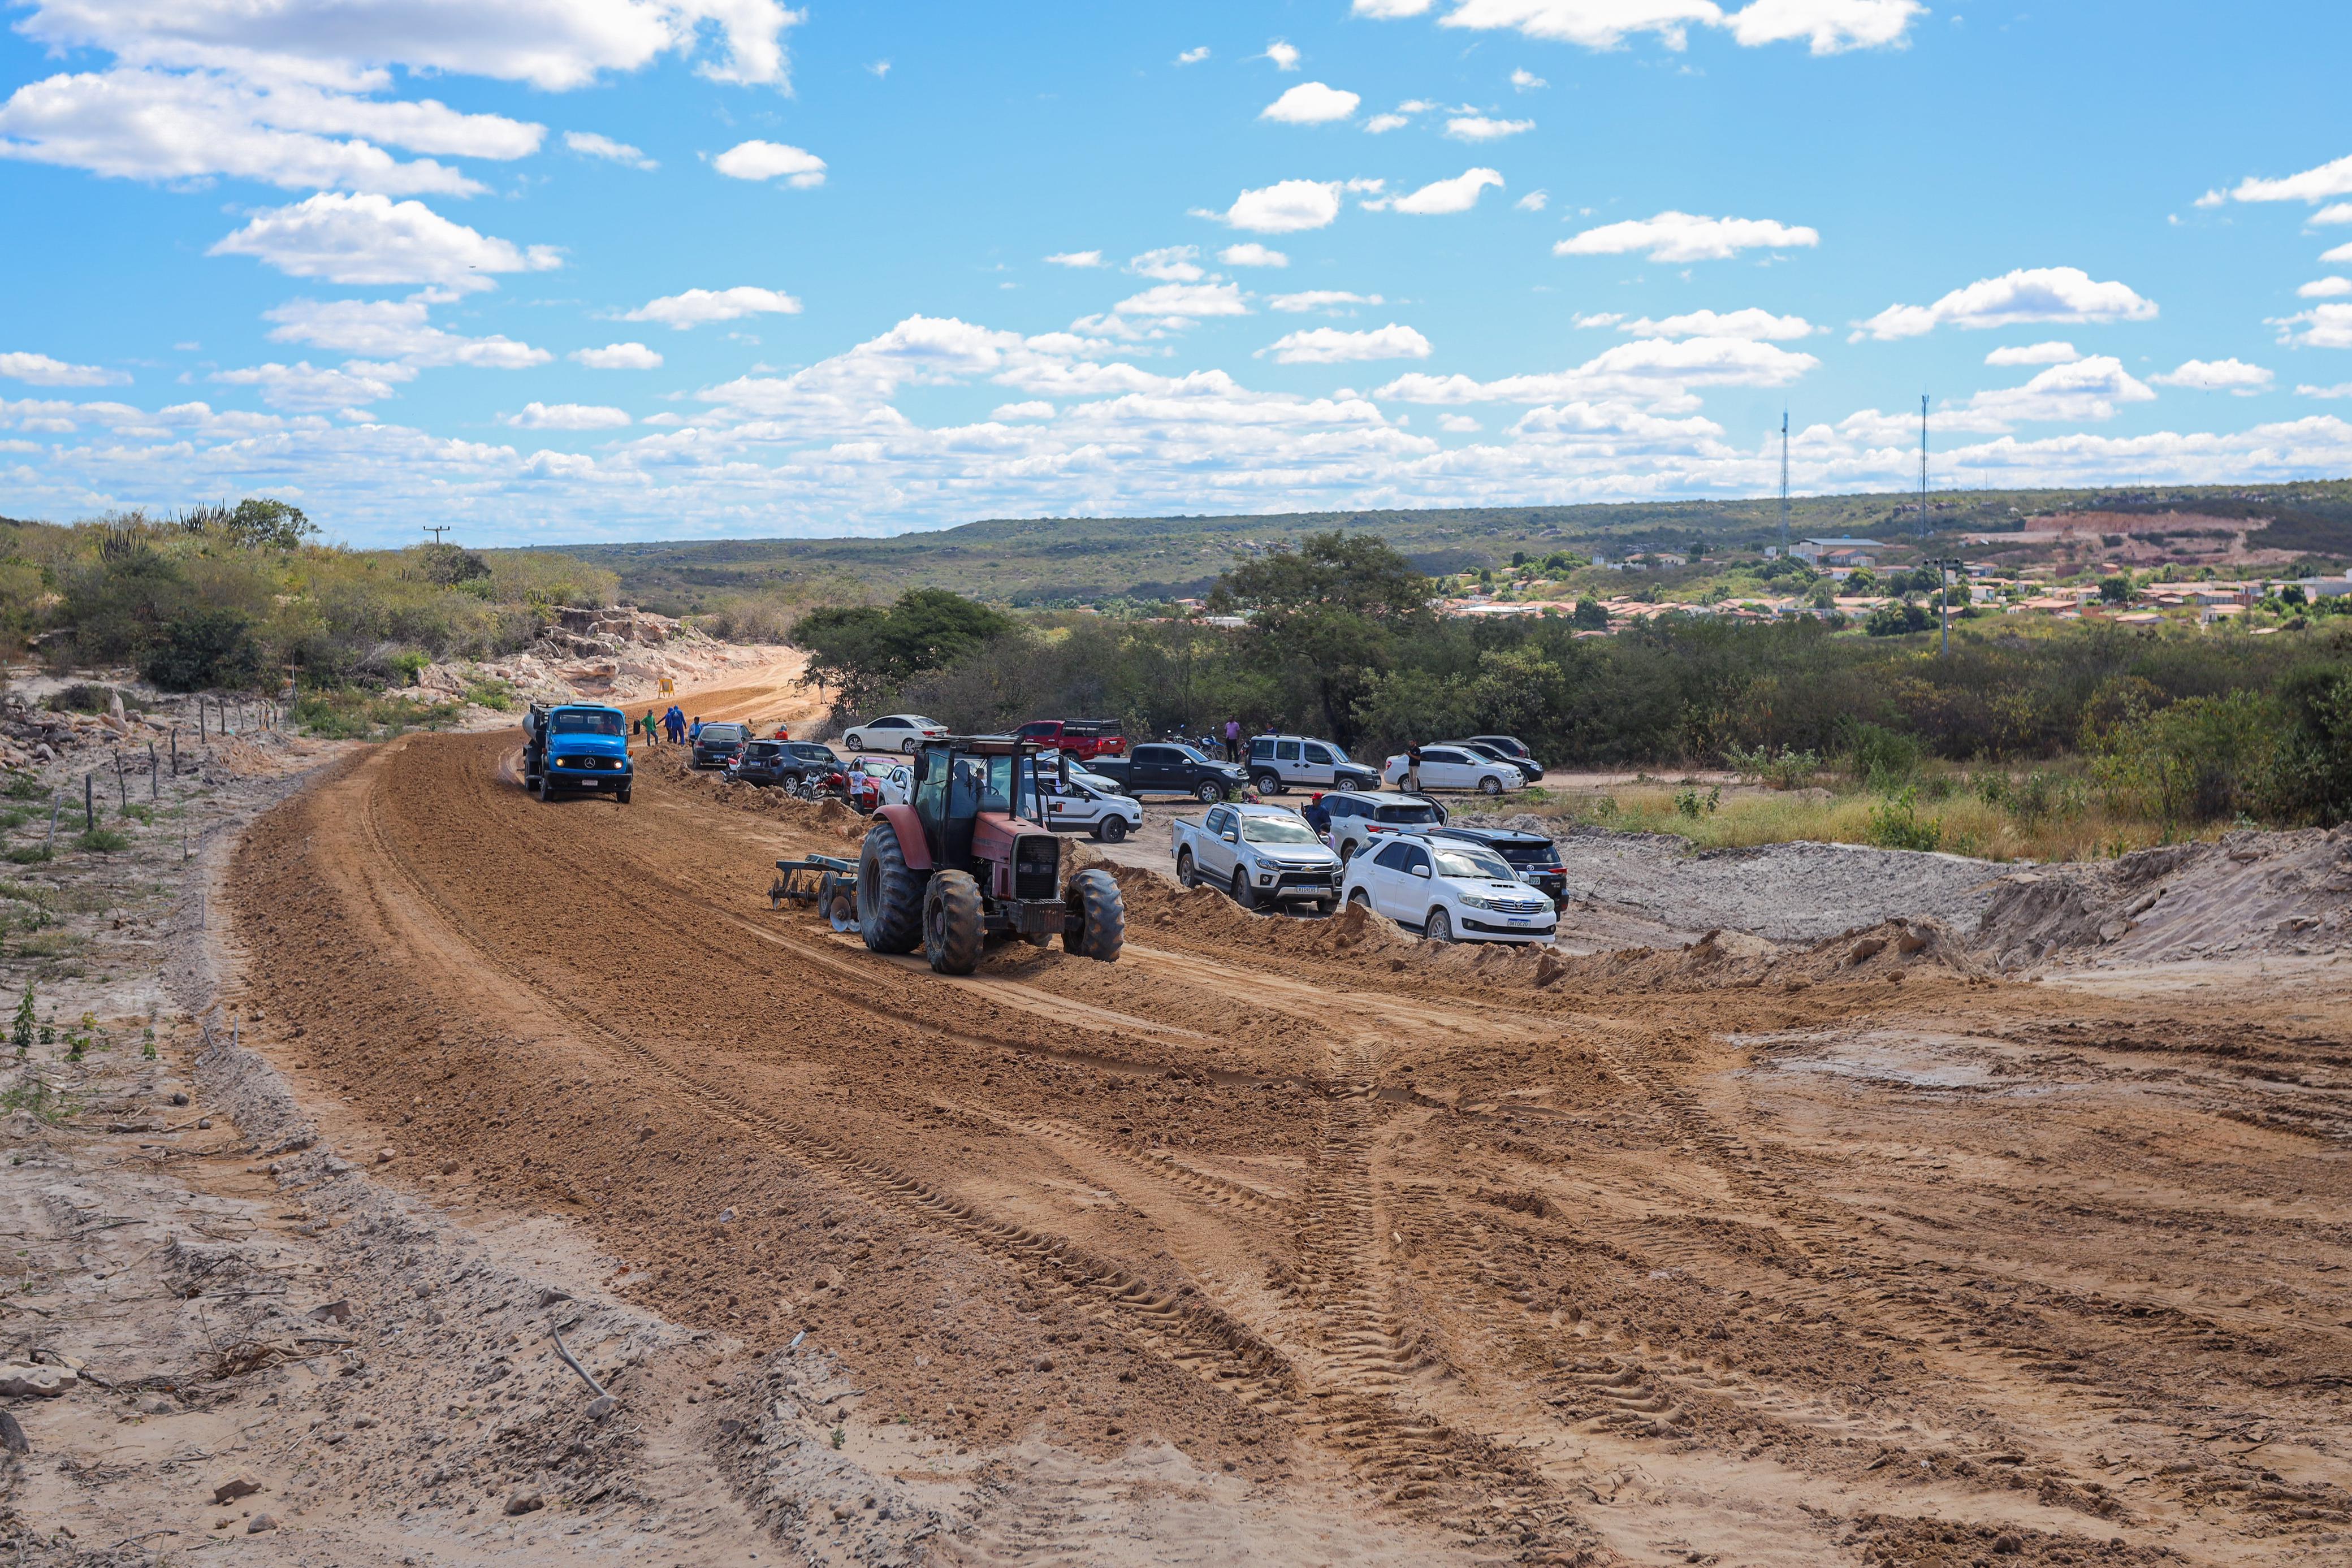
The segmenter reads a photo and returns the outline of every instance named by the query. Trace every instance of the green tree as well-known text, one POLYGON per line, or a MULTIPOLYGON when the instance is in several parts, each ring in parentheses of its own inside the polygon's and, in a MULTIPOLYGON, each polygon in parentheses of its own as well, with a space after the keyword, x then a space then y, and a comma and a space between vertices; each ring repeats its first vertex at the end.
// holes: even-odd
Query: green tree
POLYGON ((1571 619, 1574 625, 1580 629, 1592 629, 1606 630, 1609 623, 1608 612, 1600 601, 1588 598, 1577 601, 1571 619))
POLYGON ((180 517, 183 529, 243 548, 294 549, 320 532, 299 507, 269 497, 245 497, 233 507, 218 505, 195 507, 180 517))
POLYGON ((1431 582, 1390 545, 1376 537, 1333 532, 1309 535, 1297 549, 1280 548, 1236 567, 1216 580, 1211 604, 1225 612, 1243 612, 1250 616, 1245 649, 1307 686, 1328 735, 1346 747, 1360 734, 1354 707, 1372 689, 1377 674, 1390 665, 1400 638, 1434 630, 1431 582))
POLYGON ((803 616, 793 629, 796 642, 810 652, 809 674, 820 686, 836 693, 835 707, 843 712, 862 711, 919 674, 946 669, 987 643, 1013 632, 1013 622, 998 611, 941 589, 908 590, 887 611, 870 606, 824 608, 803 616))
POLYGON ((2113 604, 2127 603, 2130 600, 2133 592, 2132 583, 2127 576, 2117 575, 2105 578, 2099 582, 2099 594, 2103 602, 2113 604))
POLYGON ((166 691, 189 692, 210 688, 248 686, 257 679, 262 658, 247 616, 233 608, 196 609, 173 618, 162 627, 157 642, 145 652, 141 663, 142 674, 166 691))

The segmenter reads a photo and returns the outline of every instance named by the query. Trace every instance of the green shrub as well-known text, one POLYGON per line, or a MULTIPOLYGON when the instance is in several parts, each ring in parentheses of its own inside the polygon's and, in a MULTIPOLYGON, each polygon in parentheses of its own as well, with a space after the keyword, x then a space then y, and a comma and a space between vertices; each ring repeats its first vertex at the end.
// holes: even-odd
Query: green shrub
POLYGON ((1867 634, 1874 637, 1906 634, 1927 630, 1937 623, 1924 608, 1915 603, 1905 601, 1882 605, 1872 612, 1865 620, 1864 628, 1867 634))
POLYGON ((2192 697, 2126 718, 2101 731, 2093 740, 2093 776, 2105 791, 2113 810, 2157 818, 2168 831, 2179 824, 2227 821, 2263 808, 2273 784, 2273 770, 2285 718, 2276 699, 2250 691, 2214 697, 2192 697))
POLYGON ((467 688, 465 699, 467 703, 502 712, 509 711, 514 706, 514 694, 509 684, 499 680, 490 679, 473 682, 467 688))
POLYGON ((95 828, 78 835, 74 841, 80 849, 103 853, 110 853, 128 848, 131 841, 130 836, 119 831, 103 828, 95 828))
POLYGON ((1887 793, 1903 787, 1916 774, 1921 759, 1921 746, 1916 737, 1864 720, 1851 725, 1848 729, 1848 747, 1851 766, 1854 775, 1874 791, 1887 793))
POLYGON ((53 711, 100 714, 110 711, 112 701, 117 695, 117 688, 99 683, 81 682, 67 685, 47 699, 47 705, 53 711))
POLYGON ((1815 751, 1760 745, 1745 750, 1736 746, 1727 747, 1724 753, 1726 764, 1746 779, 1784 790, 1798 788, 1820 769, 1820 758, 1815 751))
POLYGON ((1907 787, 1892 797, 1873 806, 1869 813, 1865 836, 1871 844, 1885 849, 1932 852, 1941 847, 1943 835, 1940 821, 1921 819, 1917 812, 1917 791, 1907 787))
POLYGON ((157 643, 143 654, 140 666, 146 678, 163 690, 177 692, 249 687, 258 679, 262 653, 255 639, 250 617, 234 608, 198 609, 173 618, 162 627, 157 643))
POLYGON ((14 773, 7 778, 5 787, 0 787, 0 795, 11 800, 26 800, 46 799, 48 791, 38 778, 29 773, 14 773))

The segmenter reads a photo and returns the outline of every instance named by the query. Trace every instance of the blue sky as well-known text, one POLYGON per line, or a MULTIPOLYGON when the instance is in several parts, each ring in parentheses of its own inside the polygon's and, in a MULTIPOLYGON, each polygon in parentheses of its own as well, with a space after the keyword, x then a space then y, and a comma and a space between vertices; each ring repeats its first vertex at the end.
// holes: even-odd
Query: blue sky
POLYGON ((0 513, 58 518, 267 492, 299 500, 335 538, 403 544, 440 521, 473 543, 894 532, 996 516, 1256 511, 1761 494, 1776 486, 1783 406, 1801 491, 1884 489, 1916 483, 1918 396, 1931 393, 1935 484, 2224 482, 2352 475, 2352 125, 2340 88, 2352 26, 2346 8, 2094 3, 2041 10, 1874 0, 1322 0, 1249 6, 782 6, 771 0, 16 0, 0 43, 0 179, 12 243, 0 250, 0 513))

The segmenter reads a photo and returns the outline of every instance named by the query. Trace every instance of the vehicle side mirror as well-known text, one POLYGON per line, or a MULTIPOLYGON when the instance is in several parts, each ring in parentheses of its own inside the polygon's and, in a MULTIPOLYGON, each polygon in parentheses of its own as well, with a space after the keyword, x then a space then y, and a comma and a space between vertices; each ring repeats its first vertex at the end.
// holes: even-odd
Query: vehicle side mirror
POLYGON ((1228 842, 1236 842, 1238 839, 1237 832, 1228 831, 1220 834, 1221 839, 1228 842))
POLYGON ((1425 879, 1431 878, 1432 873, 1427 866, 1417 864, 1411 868, 1412 874, 1425 879))

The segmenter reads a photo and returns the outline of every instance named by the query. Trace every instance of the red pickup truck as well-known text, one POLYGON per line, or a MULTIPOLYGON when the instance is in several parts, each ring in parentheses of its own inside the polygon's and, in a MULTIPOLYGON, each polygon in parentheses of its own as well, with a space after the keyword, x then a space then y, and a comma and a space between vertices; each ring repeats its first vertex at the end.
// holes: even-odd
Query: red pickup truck
POLYGON ((1081 761, 1101 756, 1122 756, 1126 748, 1120 722, 1115 719, 1034 720, 1016 730, 1017 737, 1044 747, 1056 747, 1074 759, 1081 761))

